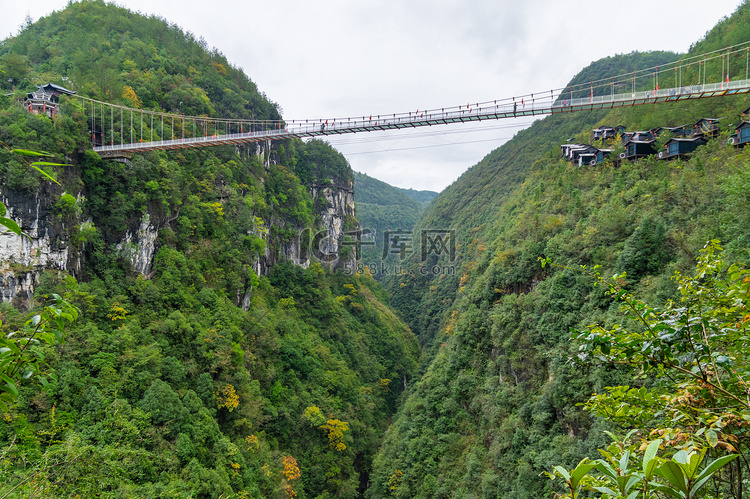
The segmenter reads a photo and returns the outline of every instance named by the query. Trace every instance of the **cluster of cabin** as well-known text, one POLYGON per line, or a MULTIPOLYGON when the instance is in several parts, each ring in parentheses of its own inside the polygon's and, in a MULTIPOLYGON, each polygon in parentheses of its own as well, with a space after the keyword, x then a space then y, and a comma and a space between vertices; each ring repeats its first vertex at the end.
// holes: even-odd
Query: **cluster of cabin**
MULTIPOLYGON (((666 160, 685 156, 718 135, 719 129, 719 120, 714 118, 702 118, 692 125, 685 125, 674 127, 661 127, 646 131, 626 132, 624 126, 620 125, 614 127, 604 126, 592 130, 591 142, 601 141, 608 144, 612 144, 619 139, 625 151, 620 153, 617 160, 632 160, 642 157, 657 154, 659 158, 666 160), (670 133, 671 138, 666 142, 663 150, 658 151, 656 145, 657 138, 666 133, 670 133)), ((600 148, 587 144, 562 144, 561 150, 564 157, 578 166, 589 165, 595 165, 602 161, 612 153, 614 149, 600 148)), ((743 146, 750 142, 750 121, 743 120, 734 129, 727 141, 727 145, 743 146)), ((750 107, 742 113, 743 117, 750 116, 750 107)))
MULTIPOLYGON (((657 154, 660 159, 671 159, 684 156, 692 152, 701 145, 705 145, 709 139, 716 136, 719 130, 718 119, 712 118, 702 118, 692 125, 684 125, 673 127, 660 127, 652 130, 644 131, 626 132, 624 126, 620 125, 614 127, 604 126, 592 130, 591 142, 602 141, 611 145, 619 138, 625 151, 619 154, 619 160, 632 160, 642 157, 657 154), (656 140, 665 133, 670 133, 671 137, 665 144, 665 150, 657 151, 656 140)), ((573 163, 579 166, 588 165, 595 165, 611 154, 614 149, 600 148, 587 144, 562 144, 561 149, 563 156, 573 163)), ((742 122, 736 133, 737 138, 729 143, 739 144, 739 136, 743 137, 745 142, 750 141, 750 122, 742 122)))
POLYGON ((44 114, 53 119, 58 112, 59 106, 59 99, 60 95, 74 95, 76 92, 54 84, 49 83, 45 85, 37 85, 37 90, 29 93, 24 97, 23 106, 30 112, 34 114, 44 114))

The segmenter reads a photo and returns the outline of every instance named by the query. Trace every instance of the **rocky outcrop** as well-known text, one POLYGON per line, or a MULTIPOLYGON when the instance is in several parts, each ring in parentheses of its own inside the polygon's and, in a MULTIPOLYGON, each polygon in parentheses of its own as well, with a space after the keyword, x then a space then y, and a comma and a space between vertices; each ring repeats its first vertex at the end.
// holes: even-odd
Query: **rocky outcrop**
MULTIPOLYGON (((71 251, 69 247, 71 228, 83 227, 93 222, 80 222, 80 212, 71 219, 57 215, 53 203, 60 195, 44 187, 37 195, 10 191, 0 194, 0 198, 8 208, 7 216, 17 222, 27 236, 11 234, 0 235, 0 301, 30 303, 42 272, 46 269, 54 269, 78 275, 84 265, 82 251, 71 251)), ((316 219, 315 227, 294 227, 283 239, 272 237, 270 227, 284 227, 288 222, 276 219, 264 220, 256 219, 256 227, 250 232, 265 241, 265 251, 252 268, 257 275, 265 275, 272 266, 283 259, 305 268, 316 262, 335 269, 356 266, 356 237, 346 232, 356 229, 354 194, 352 186, 317 185, 310 187, 316 219)), ((134 270, 147 277, 153 270, 159 227, 168 225, 170 221, 155 222, 146 212, 136 226, 131 226, 116 245, 116 249, 131 263, 134 270)), ((274 164, 271 144, 259 143, 252 152, 258 156, 265 168, 269 168, 274 164)), ((248 306, 252 289, 238 290, 237 302, 244 308, 248 306)))
POLYGON ((342 268, 356 262, 355 237, 347 233, 347 220, 354 221, 355 214, 354 193, 351 186, 312 186, 310 190, 313 200, 313 205, 321 207, 315 215, 318 222, 316 228, 302 227, 294 228, 295 236, 284 240, 269 240, 269 226, 285 227, 286 221, 271 219, 267 225, 257 226, 252 234, 263 239, 266 244, 265 254, 257 261, 253 269, 257 275, 265 275, 270 268, 280 260, 287 260, 304 268, 316 261, 333 268, 342 268))
MULTIPOLYGON (((296 233, 291 239, 280 241, 269 240, 269 228, 264 224, 258 224, 251 233, 266 243, 265 253, 254 263, 253 270, 256 275, 265 275, 270 268, 280 260, 287 260, 304 268, 309 267, 311 263, 317 262, 335 269, 344 268, 356 268, 356 238, 347 232, 347 221, 355 221, 354 191, 351 186, 312 186, 311 191, 314 206, 321 206, 320 211, 315 214, 320 226, 314 228, 297 228, 296 233)), ((249 308, 252 289, 238 290, 237 302, 245 311, 249 308)), ((271 220, 269 224, 283 226, 285 221, 271 220)))
POLYGON ((10 218, 18 224, 25 235, 21 236, 11 233, 6 233, 0 236, 0 299, 15 303, 22 307, 27 306, 33 297, 34 287, 38 282, 39 276, 44 269, 67 270, 69 254, 68 247, 68 235, 63 223, 52 214, 51 195, 32 195, 8 190, 0 194, 0 198, 7 208, 6 217, 10 218))
POLYGON ((158 227, 152 225, 150 216, 147 212, 142 218, 139 227, 135 232, 127 231, 125 235, 124 240, 117 244, 116 248, 129 260, 136 271, 144 275, 148 275, 151 271, 156 250, 156 242, 158 235, 158 227))
POLYGON ((356 257, 355 253, 356 239, 352 234, 346 234, 347 230, 354 230, 354 227, 347 227, 347 220, 354 221, 355 211, 354 192, 351 186, 340 187, 326 186, 317 186, 312 188, 311 192, 315 203, 324 206, 319 215, 322 225, 322 230, 317 233, 312 242, 312 254, 324 263, 328 263, 334 268, 342 268, 352 265, 356 266, 356 257))
POLYGON ((315 215, 319 223, 315 228, 298 228, 295 236, 289 240, 279 242, 267 244, 265 262, 261 262, 260 269, 262 274, 275 263, 274 254, 279 254, 284 259, 306 268, 314 261, 335 269, 342 268, 355 260, 354 238, 347 233, 347 219, 354 220, 355 208, 353 190, 347 187, 315 186, 310 189, 314 206, 322 207, 315 215))

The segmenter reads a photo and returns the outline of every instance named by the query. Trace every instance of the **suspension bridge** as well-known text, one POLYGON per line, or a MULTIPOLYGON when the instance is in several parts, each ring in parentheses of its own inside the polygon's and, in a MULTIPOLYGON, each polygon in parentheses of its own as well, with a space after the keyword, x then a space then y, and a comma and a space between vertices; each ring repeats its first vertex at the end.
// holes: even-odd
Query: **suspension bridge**
POLYGON ((248 120, 185 115, 127 107, 79 96, 87 112, 94 140, 94 150, 103 158, 127 157, 133 154, 157 150, 166 150, 259 142, 292 138, 303 138, 420 127, 584 111, 716 97, 750 93, 750 41, 730 48, 682 59, 661 67, 655 67, 573 86, 498 100, 471 103, 445 108, 341 118, 293 120, 289 121, 248 120), (708 66, 713 65, 712 74, 717 75, 721 63, 720 81, 706 83, 708 66), (669 86, 660 88, 660 82, 669 86))

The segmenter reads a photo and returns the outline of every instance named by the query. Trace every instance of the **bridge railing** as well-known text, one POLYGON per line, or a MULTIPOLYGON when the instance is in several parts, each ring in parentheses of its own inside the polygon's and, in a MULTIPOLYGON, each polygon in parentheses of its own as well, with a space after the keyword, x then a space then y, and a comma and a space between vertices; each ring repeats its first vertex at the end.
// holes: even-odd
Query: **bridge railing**
POLYGON ((692 98, 743 92, 750 92, 750 79, 699 85, 689 85, 680 87, 602 95, 570 99, 566 99, 564 94, 544 94, 530 100, 491 102, 437 110, 427 110, 422 112, 381 115, 366 117, 307 122, 287 122, 275 129, 184 138, 94 147, 97 152, 134 152, 161 149, 179 148, 270 140, 292 137, 310 137, 324 135, 411 127, 438 124, 544 114, 610 107, 668 101, 673 99, 692 98))
POLYGON ((723 92, 732 92, 738 90, 746 90, 750 85, 750 80, 735 80, 733 81, 707 84, 689 85, 673 88, 667 88, 656 90, 649 90, 571 99, 565 99, 563 95, 554 103, 553 108, 563 108, 568 107, 581 108, 589 105, 600 106, 613 103, 632 102, 637 102, 657 99, 661 101, 668 100, 672 97, 676 98, 706 94, 715 94, 723 92))

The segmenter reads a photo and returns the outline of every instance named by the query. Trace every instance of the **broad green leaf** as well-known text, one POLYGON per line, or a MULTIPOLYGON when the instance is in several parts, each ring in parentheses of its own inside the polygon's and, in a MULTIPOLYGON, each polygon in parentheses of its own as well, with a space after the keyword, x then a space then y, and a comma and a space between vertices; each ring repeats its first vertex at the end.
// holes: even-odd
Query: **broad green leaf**
POLYGON ((0 372, 0 380, 6 382, 4 383, 13 385, 13 380, 8 375, 1 371, 0 372))
POLYGON ((688 463, 689 457, 690 457, 686 450, 681 450, 674 454, 672 458, 673 461, 677 463, 684 464, 688 463))
POLYGON ((72 166, 69 164, 64 164, 48 162, 42 162, 44 161, 40 162, 33 162, 32 161, 31 166, 72 166))
POLYGON ((32 169, 33 168, 53 182, 59 185, 61 185, 56 179, 45 172, 40 168, 32 165, 32 169))
POLYGON ((687 478, 693 478, 697 472, 701 462, 702 462, 705 455, 706 449, 702 449, 701 452, 692 452, 689 456, 689 460, 687 464, 687 468, 683 467, 685 470, 687 478))
POLYGON ((685 499, 686 495, 670 487, 664 485, 656 484, 652 484, 651 489, 660 493, 668 495, 668 496, 680 499, 685 499))
POLYGON ((593 489, 604 494, 607 494, 613 497, 617 497, 618 495, 616 491, 608 487, 596 486, 597 487, 593 487, 593 489))
POLYGON ((24 235, 23 234, 21 229, 15 221, 9 218, 3 217, 5 216, 0 216, 0 224, 6 228, 10 231, 20 236, 24 235))
POLYGON ((647 480, 652 476, 655 469, 658 464, 658 459, 655 459, 662 441, 660 438, 649 443, 644 453, 643 464, 642 469, 645 476, 647 480))
POLYGON ((581 479, 590 471, 598 465, 594 462, 589 462, 587 458, 584 458, 576 467, 574 470, 572 470, 570 481, 573 488, 576 489, 581 479))
POLYGON ((671 483, 676 488, 684 494, 687 494, 687 482, 682 467, 676 461, 667 461, 658 469, 657 473, 671 483))
POLYGON ((719 469, 733 460, 739 457, 739 454, 731 454, 729 455, 721 456, 709 464, 698 476, 695 481, 694 491, 699 490, 712 475, 719 469))
POLYGON ((618 476, 616 470, 605 461, 600 459, 596 461, 597 469, 606 476, 611 481, 616 484, 618 476))
POLYGON ((710 429, 709 428, 706 432, 706 438, 708 442, 711 447, 716 447, 718 443, 718 438, 717 434, 714 430, 710 429))
POLYGON ((622 491, 623 493, 627 493, 636 485, 641 482, 641 480, 640 476, 636 475, 632 475, 626 484, 623 490, 622 491))
POLYGON ((560 474, 566 481, 570 481, 570 475, 568 471, 564 468, 560 466, 554 466, 554 470, 560 474))
POLYGON ((628 450, 623 453, 619 462, 619 469, 624 471, 628 469, 629 460, 630 456, 630 451, 628 450))
POLYGON ((10 393, 12 397, 17 398, 19 393, 14 383, 7 381, 6 380, 6 384, 2 387, 4 391, 10 393))
POLYGON ((54 157, 54 155, 50 153, 23 149, 13 149, 12 148, 11 153, 19 154, 20 155, 35 156, 50 157, 54 157))
POLYGON ((8 342, 4 342, 5 346, 4 348, 6 348, 12 353, 20 353, 20 349, 18 345, 15 341, 12 341, 8 342))

